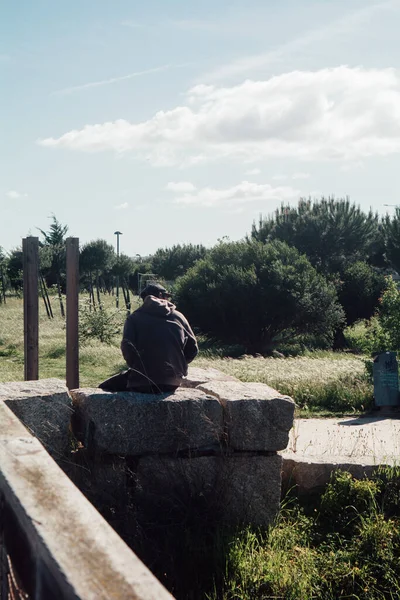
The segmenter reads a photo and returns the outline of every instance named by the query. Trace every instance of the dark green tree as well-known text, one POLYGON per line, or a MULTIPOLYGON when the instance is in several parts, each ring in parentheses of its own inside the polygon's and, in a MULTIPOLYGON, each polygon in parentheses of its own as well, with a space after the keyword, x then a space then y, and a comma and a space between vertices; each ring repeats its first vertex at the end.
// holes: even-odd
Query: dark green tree
POLYGON ((6 302, 6 293, 7 281, 6 276, 7 258, 5 253, 2 247, 0 245, 0 303, 6 302))
POLYGON ((347 266, 342 273, 339 285, 338 298, 345 312, 347 325, 351 325, 360 319, 370 319, 376 311, 379 305, 379 301, 386 286, 386 277, 368 264, 364 262, 355 262, 347 266))
POLYGON ((268 352, 280 344, 292 341, 301 334, 319 335, 332 342, 334 330, 344 321, 343 311, 338 302, 335 286, 317 272, 306 257, 285 243, 276 240, 265 244, 258 242, 240 242, 220 243, 209 252, 205 258, 197 262, 176 284, 175 295, 179 308, 186 314, 191 322, 209 337, 228 343, 237 343, 243 345, 249 353, 268 352))
POLYGON ((207 250, 203 245, 183 244, 179 244, 168 248, 159 248, 152 257, 152 268, 154 273, 164 280, 171 281, 182 275, 200 259, 205 257, 207 250))
POLYGON ((395 213, 392 218, 388 215, 384 218, 383 225, 385 244, 386 257, 391 267, 400 274, 400 207, 395 207, 395 213))
POLYGON ((47 232, 38 228, 44 238, 41 245, 50 249, 52 254, 51 266, 44 275, 48 286, 56 284, 60 305, 61 314, 65 317, 65 314, 62 297, 62 289, 65 289, 66 248, 65 241, 69 226, 60 224, 55 215, 51 215, 52 222, 47 232))
POLYGON ((22 289, 23 285, 23 254, 21 248, 18 248, 11 251, 8 257, 6 267, 6 274, 11 286, 16 293, 20 293, 22 289))
POLYGON ((301 199, 296 207, 282 205, 273 215, 266 218, 261 217, 258 225, 253 224, 251 238, 255 240, 264 242, 276 239, 282 240, 295 247, 302 253, 306 254, 313 265, 320 271, 324 273, 342 272, 347 264, 361 260, 382 266, 382 260, 383 236, 378 215, 371 212, 365 213, 348 199, 323 198, 315 201, 301 199))
POLYGON ((85 244, 81 250, 79 259, 80 263, 80 268, 81 278, 89 290, 93 305, 95 305, 94 286, 95 282, 97 293, 97 300, 99 305, 101 305, 100 292, 101 283, 99 279, 103 279, 105 286, 109 277, 109 273, 115 264, 116 258, 113 246, 102 239, 99 239, 85 244))

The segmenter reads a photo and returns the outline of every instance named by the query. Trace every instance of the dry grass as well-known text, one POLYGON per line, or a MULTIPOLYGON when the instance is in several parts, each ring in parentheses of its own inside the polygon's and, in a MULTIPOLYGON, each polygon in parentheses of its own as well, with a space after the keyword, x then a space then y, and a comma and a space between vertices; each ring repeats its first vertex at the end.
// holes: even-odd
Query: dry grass
MULTIPOLYGON (((369 405, 372 399, 372 386, 365 376, 363 358, 343 353, 317 352, 294 358, 279 358, 245 357, 238 359, 203 356, 198 357, 195 362, 196 366, 202 367, 211 366, 236 377, 242 381, 255 381, 265 383, 294 398, 300 407, 306 411, 331 411, 343 413, 361 410, 369 405)), ((0 381, 23 380, 23 308, 21 299, 9 298, 6 305, 0 305, 0 381)), ((42 301, 40 305, 39 356, 39 378, 52 377, 65 379, 65 323, 60 314, 57 298, 53 297, 52 302, 55 317, 52 321, 47 318, 42 301)), ((80 386, 96 386, 103 380, 124 368, 124 362, 119 349, 120 335, 116 335, 113 345, 107 346, 96 341, 80 349, 80 386)), ((114 298, 105 295, 104 300, 109 309, 114 306, 114 298)))

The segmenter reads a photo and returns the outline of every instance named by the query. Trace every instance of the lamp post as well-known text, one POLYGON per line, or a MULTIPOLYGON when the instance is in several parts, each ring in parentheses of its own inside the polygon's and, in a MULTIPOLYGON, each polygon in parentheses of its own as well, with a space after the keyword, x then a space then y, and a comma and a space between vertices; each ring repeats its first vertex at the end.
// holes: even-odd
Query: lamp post
MULTIPOLYGON (((119 238, 121 234, 122 236, 122 232, 118 231, 114 232, 114 235, 118 236, 117 237, 117 269, 118 269, 119 257, 119 238)), ((117 271, 117 277, 116 296, 116 307, 119 308, 119 277, 118 270, 117 271)))

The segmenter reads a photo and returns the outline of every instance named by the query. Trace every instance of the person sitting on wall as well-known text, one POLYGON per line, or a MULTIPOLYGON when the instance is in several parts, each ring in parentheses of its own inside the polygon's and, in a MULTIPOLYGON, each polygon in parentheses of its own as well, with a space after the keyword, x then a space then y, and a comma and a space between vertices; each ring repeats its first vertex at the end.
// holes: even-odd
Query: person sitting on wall
POLYGON ((147 286, 140 294, 144 304, 126 318, 121 345, 121 350, 129 369, 124 373, 111 378, 99 385, 103 389, 111 391, 129 390, 145 393, 159 393, 175 391, 188 371, 188 365, 196 356, 198 352, 197 340, 185 316, 177 310, 174 304, 169 300, 171 295, 162 285, 155 283, 147 286))

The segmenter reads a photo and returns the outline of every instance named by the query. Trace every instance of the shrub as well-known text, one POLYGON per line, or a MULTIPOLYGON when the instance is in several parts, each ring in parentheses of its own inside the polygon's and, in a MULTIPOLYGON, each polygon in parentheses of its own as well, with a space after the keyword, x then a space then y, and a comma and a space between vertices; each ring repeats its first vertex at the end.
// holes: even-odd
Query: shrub
POLYGON ((389 341, 387 338, 387 332, 384 330, 378 317, 374 316, 369 321, 360 321, 345 330, 345 338, 348 346, 351 350, 361 352, 365 354, 374 354, 386 350, 389 345, 389 341))
POLYGON ((80 305, 79 326, 79 338, 82 345, 91 340, 97 340, 108 345, 112 345, 115 340, 115 336, 120 333, 123 323, 125 315, 125 311, 114 309, 107 309, 103 306, 99 307, 95 311, 89 302, 85 302, 80 305))
POLYGON ((400 293, 395 283, 390 276, 387 280, 387 287, 382 296, 378 313, 379 317, 379 321, 386 338, 389 345, 386 349, 391 350, 396 350, 400 349, 400 293))
POLYGON ((306 257, 284 243, 277 240, 266 244, 259 242, 240 242, 220 243, 203 259, 197 262, 176 284, 175 295, 178 306, 201 331, 210 337, 225 343, 241 344, 251 353, 271 351, 274 346, 292 341, 299 335, 319 335, 331 340, 334 330, 344 321, 343 311, 338 302, 334 286, 315 270, 306 257))

